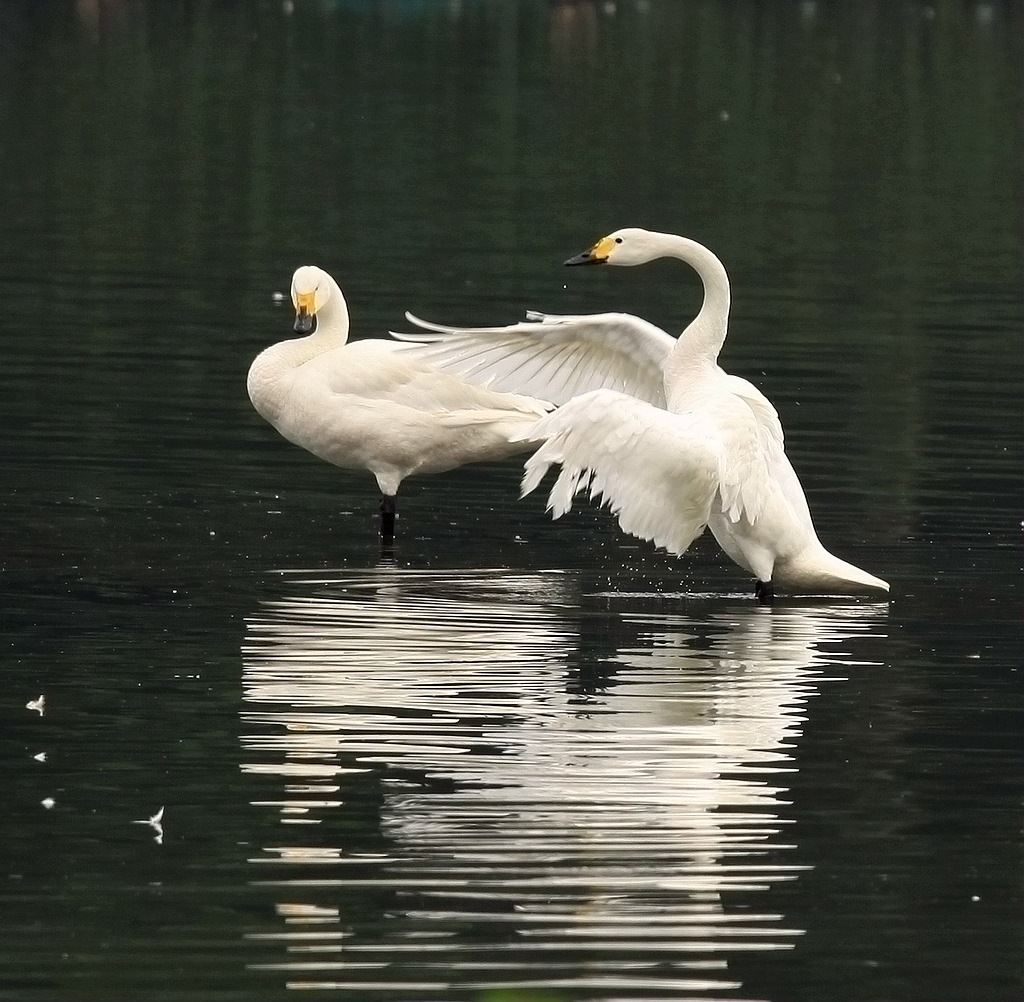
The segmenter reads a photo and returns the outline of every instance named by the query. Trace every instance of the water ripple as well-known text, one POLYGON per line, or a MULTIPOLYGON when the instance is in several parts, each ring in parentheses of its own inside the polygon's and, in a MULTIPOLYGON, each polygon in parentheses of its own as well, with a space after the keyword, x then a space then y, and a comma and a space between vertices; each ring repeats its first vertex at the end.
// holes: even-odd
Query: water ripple
POLYGON ((840 680, 852 659, 842 642, 878 631, 884 607, 864 605, 761 608, 722 602, 695 616, 651 597, 581 595, 575 577, 557 573, 410 571, 386 565, 368 571, 282 574, 280 592, 249 617, 244 648, 243 771, 277 790, 253 804, 275 812, 287 836, 253 856, 254 880, 274 897, 285 928, 251 937, 264 951, 253 970, 280 972, 292 989, 327 989, 348 997, 450 998, 503 986, 589 993, 589 998, 690 997, 739 991, 727 958, 742 951, 790 950, 802 931, 757 901, 769 887, 803 872, 787 834, 786 795, 807 702, 825 680, 840 680), (613 627, 596 632, 588 604, 601 604, 613 627), (582 693, 575 676, 597 665, 601 679, 582 693))

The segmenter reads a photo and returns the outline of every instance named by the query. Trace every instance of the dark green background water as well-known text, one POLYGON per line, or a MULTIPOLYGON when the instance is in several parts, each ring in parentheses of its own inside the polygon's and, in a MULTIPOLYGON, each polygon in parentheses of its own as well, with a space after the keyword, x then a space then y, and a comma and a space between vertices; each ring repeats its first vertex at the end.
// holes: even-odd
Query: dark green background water
POLYGON ((0 999, 282 999, 292 988, 318 998, 527 1002, 586 999, 1018 999, 1023 992, 1021 635, 1023 10, 1019 3, 488 2, 26 3, 0 4, 0 623, 0 999), (699 307, 699 284, 680 264, 565 272, 562 259, 627 224, 685 233, 718 252, 731 274, 735 312, 722 364, 756 382, 776 404, 825 545, 893 582, 892 602, 751 604, 748 581, 705 539, 680 561, 622 536, 606 515, 584 507, 552 525, 538 496, 517 502, 515 460, 404 484, 395 559, 378 559, 373 478, 334 470, 286 444, 250 410, 243 383, 252 356, 290 331, 289 310, 274 299, 299 263, 321 264, 342 283, 358 335, 379 336, 411 311, 450 322, 504 323, 531 307, 560 313, 627 309, 678 332, 699 307), (164 805, 163 832, 137 825, 164 805))

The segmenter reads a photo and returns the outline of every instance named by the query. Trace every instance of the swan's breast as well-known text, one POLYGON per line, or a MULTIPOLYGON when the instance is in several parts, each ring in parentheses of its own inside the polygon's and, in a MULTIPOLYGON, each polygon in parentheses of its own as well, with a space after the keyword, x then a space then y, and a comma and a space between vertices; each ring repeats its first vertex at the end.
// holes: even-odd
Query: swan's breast
POLYGON ((254 359, 247 376, 247 393, 254 408, 265 420, 276 426, 282 410, 284 390, 282 386, 283 371, 275 362, 273 348, 268 348, 254 359))

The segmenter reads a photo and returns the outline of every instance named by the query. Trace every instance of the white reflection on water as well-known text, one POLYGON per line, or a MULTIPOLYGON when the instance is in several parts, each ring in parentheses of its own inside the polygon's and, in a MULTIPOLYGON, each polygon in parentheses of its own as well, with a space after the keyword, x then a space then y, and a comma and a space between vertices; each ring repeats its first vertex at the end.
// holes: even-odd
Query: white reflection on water
POLYGON ((275 795, 254 802, 277 812, 283 835, 252 859, 258 881, 273 889, 284 929, 252 937, 287 951, 251 967, 285 973, 289 987, 429 996, 510 984, 589 991, 589 997, 686 997, 741 988, 727 973, 728 956, 739 951, 789 949, 801 933, 756 904, 771 883, 795 879, 801 868, 786 861, 786 785, 807 699, 851 662, 842 641, 879 631, 884 605, 774 607, 712 602, 698 612, 634 612, 630 608, 676 609, 670 602, 624 595, 598 614, 575 594, 570 575, 496 572, 413 572, 386 565, 370 571, 285 576, 281 598, 265 603, 249 620, 244 650, 243 770, 274 783, 275 795), (368 827, 378 841, 367 848, 368 827))

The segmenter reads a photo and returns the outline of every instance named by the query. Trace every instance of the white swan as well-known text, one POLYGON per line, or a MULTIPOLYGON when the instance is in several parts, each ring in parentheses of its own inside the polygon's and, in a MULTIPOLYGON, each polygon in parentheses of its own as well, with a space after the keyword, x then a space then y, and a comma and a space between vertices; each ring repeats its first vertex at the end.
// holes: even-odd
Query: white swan
POLYGON ((504 458, 530 449, 537 444, 525 434, 550 405, 527 397, 488 390, 441 371, 403 352, 403 344, 386 338, 348 342, 349 316, 346 302, 336 281, 320 268, 305 265, 294 272, 290 293, 296 310, 295 330, 304 336, 274 344, 256 357, 248 372, 247 390, 254 409, 288 440, 336 466, 373 472, 381 492, 381 535, 386 539, 393 537, 397 491, 403 479, 411 475, 440 473, 471 462, 504 458))
POLYGON ((621 313, 562 318, 531 313, 527 322, 500 328, 453 329, 408 318, 432 333, 404 336, 426 342, 415 352, 435 364, 498 389, 528 392, 563 405, 528 432, 546 441, 527 462, 522 494, 534 491, 552 463, 563 466, 547 502, 556 519, 570 509, 574 495, 585 487, 611 507, 623 530, 681 555, 707 525, 729 558, 756 576, 755 594, 763 602, 772 602, 775 586, 806 592, 888 591, 888 583, 830 554, 817 538, 801 485, 785 453, 782 428, 774 407, 752 383, 722 371, 716 362, 727 333, 730 296, 728 276, 718 257, 699 243, 681 236, 630 228, 614 232, 565 264, 638 265, 667 256, 689 263, 703 280, 705 295, 700 312, 677 340, 644 320, 621 313))

